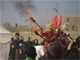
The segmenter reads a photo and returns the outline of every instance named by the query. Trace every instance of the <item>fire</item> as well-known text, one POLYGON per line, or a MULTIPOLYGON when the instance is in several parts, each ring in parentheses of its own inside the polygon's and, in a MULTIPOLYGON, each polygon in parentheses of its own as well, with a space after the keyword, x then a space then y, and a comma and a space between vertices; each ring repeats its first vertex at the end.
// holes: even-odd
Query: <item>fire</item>
POLYGON ((33 22, 28 22, 28 24, 30 24, 32 28, 33 31, 37 31, 35 27, 33 22))
POLYGON ((25 10, 29 18, 33 17, 31 13, 27 11, 27 8, 25 8, 25 10))
MULTIPOLYGON (((30 24, 32 28, 33 31, 37 31, 35 27, 33 22, 28 22, 28 24, 30 24)), ((26 7, 25 10, 27 14, 27 15, 29 18, 33 18, 32 14, 26 10, 28 9, 26 7)))
POLYGON ((36 31, 36 29, 34 25, 32 25, 32 30, 35 31, 36 31))

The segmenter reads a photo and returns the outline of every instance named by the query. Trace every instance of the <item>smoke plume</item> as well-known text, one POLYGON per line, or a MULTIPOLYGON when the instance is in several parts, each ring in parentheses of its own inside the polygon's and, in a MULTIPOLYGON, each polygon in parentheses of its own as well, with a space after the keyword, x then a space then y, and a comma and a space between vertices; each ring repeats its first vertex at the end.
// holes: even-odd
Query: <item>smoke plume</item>
POLYGON ((35 6, 33 5, 33 1, 29 0, 25 1, 18 1, 14 4, 15 8, 19 14, 19 15, 24 16, 26 15, 25 10, 26 7, 29 11, 30 10, 34 11, 35 10, 35 6))

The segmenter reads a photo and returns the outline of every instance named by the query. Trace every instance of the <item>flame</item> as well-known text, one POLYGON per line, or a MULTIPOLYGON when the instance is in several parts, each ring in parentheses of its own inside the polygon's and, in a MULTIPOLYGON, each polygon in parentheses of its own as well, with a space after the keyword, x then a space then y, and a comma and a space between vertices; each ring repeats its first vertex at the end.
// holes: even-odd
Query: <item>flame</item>
POLYGON ((31 23, 29 22, 27 23, 31 25, 31 23))
POLYGON ((32 30, 35 31, 36 31, 36 29, 34 25, 32 23, 32 30))
POLYGON ((25 8, 25 12, 26 10, 27 15, 29 18, 33 17, 31 13, 27 11, 27 8, 25 8))
MULTIPOLYGON (((37 31, 35 27, 33 22, 28 22, 28 24, 30 24, 32 28, 33 31, 37 31)), ((33 18, 32 14, 26 10, 28 9, 26 7, 25 10, 27 14, 27 15, 29 18, 33 18)))
POLYGON ((28 22, 28 24, 30 24, 32 28, 32 31, 37 31, 35 27, 33 22, 28 22))

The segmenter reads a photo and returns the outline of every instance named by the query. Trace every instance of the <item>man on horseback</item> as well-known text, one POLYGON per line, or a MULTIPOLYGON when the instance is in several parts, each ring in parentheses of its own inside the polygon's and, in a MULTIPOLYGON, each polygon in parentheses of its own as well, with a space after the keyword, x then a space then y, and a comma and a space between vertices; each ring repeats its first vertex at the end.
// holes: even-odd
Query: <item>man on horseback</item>
MULTIPOLYGON (((43 32, 42 28, 40 32, 41 36, 44 36, 46 41, 45 44, 45 49, 47 48, 48 44, 48 43, 53 42, 54 42, 54 40, 53 36, 55 36, 55 35, 51 26, 49 27, 49 31, 47 31, 43 32)), ((45 52, 46 52, 47 51, 45 51, 45 52)))
POLYGON ((65 34, 67 33, 65 33, 59 29, 60 30, 56 29, 54 32, 56 37, 60 37, 59 38, 61 42, 61 43, 65 45, 65 40, 67 35, 65 34))
POLYGON ((47 42, 45 42, 45 48, 47 48, 48 44, 48 43, 56 41, 58 39, 59 39, 61 43, 65 41, 65 36, 64 31, 63 33, 60 29, 61 21, 62 21, 62 17, 61 15, 56 23, 56 20, 57 16, 54 16, 52 19, 52 23, 47 25, 47 28, 49 28, 49 31, 47 31, 43 32, 42 28, 40 32, 41 36, 44 36, 47 42))

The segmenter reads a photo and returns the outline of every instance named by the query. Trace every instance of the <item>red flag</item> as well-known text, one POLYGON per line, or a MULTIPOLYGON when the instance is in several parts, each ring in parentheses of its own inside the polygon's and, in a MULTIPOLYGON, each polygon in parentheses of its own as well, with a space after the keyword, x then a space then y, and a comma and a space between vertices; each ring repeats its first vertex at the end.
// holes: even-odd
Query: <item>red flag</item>
POLYGON ((62 21, 62 17, 61 15, 58 19, 57 24, 57 28, 60 29, 60 26, 62 21))
POLYGON ((54 16, 52 19, 52 24, 51 25, 54 30, 56 29, 56 23, 57 25, 56 20, 57 16, 54 16))

